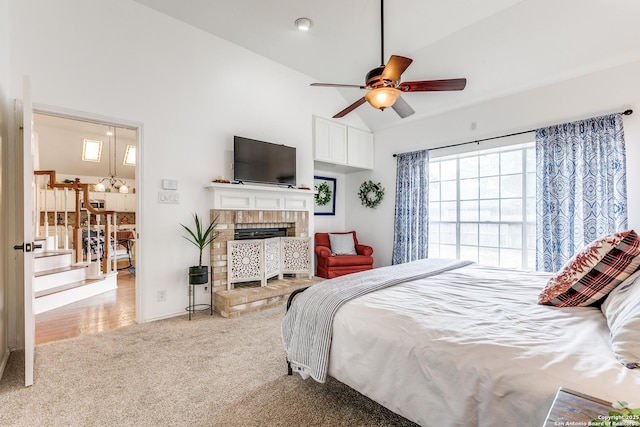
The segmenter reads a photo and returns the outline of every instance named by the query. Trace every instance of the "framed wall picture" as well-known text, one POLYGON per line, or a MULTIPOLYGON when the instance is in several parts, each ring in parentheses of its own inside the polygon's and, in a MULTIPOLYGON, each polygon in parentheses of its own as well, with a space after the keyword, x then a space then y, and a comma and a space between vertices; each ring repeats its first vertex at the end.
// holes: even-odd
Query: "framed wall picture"
POLYGON ((336 201, 335 197, 336 187, 336 179, 329 177, 314 176, 314 215, 335 215, 335 205, 336 201))

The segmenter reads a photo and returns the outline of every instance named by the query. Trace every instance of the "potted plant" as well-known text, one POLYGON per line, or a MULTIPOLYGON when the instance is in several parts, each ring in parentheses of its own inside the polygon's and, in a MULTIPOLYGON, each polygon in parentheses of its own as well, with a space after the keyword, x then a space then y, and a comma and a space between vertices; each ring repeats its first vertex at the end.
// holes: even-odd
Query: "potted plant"
POLYGON ((208 266, 202 266, 202 260, 203 250, 220 235, 220 232, 214 230, 217 224, 218 217, 214 218, 206 229, 203 229, 203 226, 197 214, 194 213, 195 230, 183 224, 179 224, 188 232, 189 236, 183 236, 184 238, 199 248, 199 254, 198 265, 189 267, 189 284, 195 285, 208 283, 208 266))

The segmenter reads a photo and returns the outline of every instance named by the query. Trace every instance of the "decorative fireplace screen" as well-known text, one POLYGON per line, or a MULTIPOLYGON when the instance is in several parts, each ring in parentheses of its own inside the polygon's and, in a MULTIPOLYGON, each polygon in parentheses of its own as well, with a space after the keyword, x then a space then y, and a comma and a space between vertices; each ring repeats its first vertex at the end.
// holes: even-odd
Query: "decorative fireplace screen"
POLYGON ((227 290, 233 289, 231 284, 252 281, 260 281, 261 286, 266 286, 267 280, 278 275, 279 280, 286 274, 305 274, 311 277, 311 250, 310 237, 275 237, 275 238, 227 241, 227 290))

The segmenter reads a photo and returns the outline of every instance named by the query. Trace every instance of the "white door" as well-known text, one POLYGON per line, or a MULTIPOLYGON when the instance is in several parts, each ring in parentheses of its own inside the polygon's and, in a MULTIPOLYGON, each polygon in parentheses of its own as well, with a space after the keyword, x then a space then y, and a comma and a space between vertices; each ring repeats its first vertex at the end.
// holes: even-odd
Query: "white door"
POLYGON ((31 96, 30 79, 25 76, 23 83, 22 121, 23 137, 23 173, 22 182, 24 198, 23 215, 23 239, 22 244, 16 245, 13 249, 22 250, 23 255, 24 323, 25 371, 25 386, 33 385, 34 373, 35 343, 34 284, 34 241, 35 221, 34 202, 35 186, 33 164, 33 112, 31 96))

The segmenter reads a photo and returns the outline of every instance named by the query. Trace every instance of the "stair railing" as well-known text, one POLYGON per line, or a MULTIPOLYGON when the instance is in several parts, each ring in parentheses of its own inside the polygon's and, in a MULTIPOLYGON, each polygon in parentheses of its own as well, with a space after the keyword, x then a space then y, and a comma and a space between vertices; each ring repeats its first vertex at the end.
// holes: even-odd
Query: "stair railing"
MULTIPOLYGON (((98 269, 98 274, 108 274, 117 270, 115 255, 116 239, 115 239, 117 228, 115 211, 97 209, 92 206, 89 199, 89 184, 82 183, 78 177, 72 182, 62 183, 56 182, 56 172, 53 170, 33 171, 37 178, 41 176, 46 180, 44 188, 53 190, 54 211, 54 221, 56 233, 54 240, 55 249, 58 249, 58 231, 57 226, 59 216, 57 198, 59 189, 64 189, 64 248, 68 250, 68 219, 69 213, 67 208, 68 192, 74 190, 75 200, 75 220, 73 225, 72 242, 77 264, 84 261, 82 230, 81 225, 81 211, 86 209, 87 217, 87 232, 88 240, 86 256, 86 262, 91 264, 93 260, 91 254, 91 215, 96 215, 96 223, 95 232, 99 245, 101 224, 104 223, 104 252, 101 264, 98 269)), ((45 191, 44 200, 44 236, 46 240, 50 236, 47 200, 45 191)), ((40 230, 40 207, 39 192, 36 191, 36 226, 38 235, 40 230)), ((100 257, 95 261, 100 263, 100 257)), ((38 188, 40 188, 40 181, 38 181, 38 188)))

